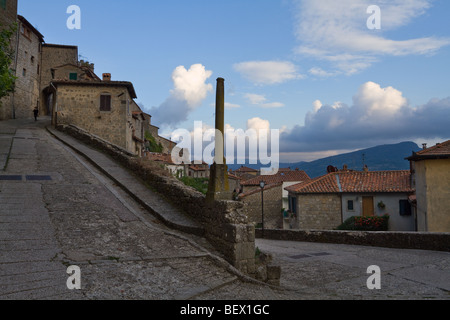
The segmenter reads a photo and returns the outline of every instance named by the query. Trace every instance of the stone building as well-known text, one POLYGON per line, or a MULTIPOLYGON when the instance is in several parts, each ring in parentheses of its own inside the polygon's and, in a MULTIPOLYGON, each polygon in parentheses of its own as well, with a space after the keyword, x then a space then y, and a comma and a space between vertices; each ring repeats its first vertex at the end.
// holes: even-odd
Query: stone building
POLYGON ((241 191, 244 193, 257 189, 259 190, 260 182, 263 181, 268 185, 282 183, 282 187, 283 191, 281 195, 282 203, 280 209, 288 207, 288 192, 284 189, 290 186, 311 180, 304 170, 279 169, 278 173, 274 175, 265 175, 253 177, 249 179, 241 181, 241 191))
MULTIPOLYGON (((15 86, 15 91, 1 101, 2 105, 0 112, 0 120, 4 119, 27 118, 32 117, 34 108, 39 107, 40 84, 41 68, 41 55, 43 39, 43 35, 38 31, 22 16, 17 16, 17 1, 6 1, 5 7, 8 11, 6 16, 3 16, 3 23, 8 24, 17 23, 17 31, 12 44, 15 54, 13 64, 11 67, 15 72, 16 79, 15 86), (14 9, 16 14, 16 21, 12 19, 14 9)), ((0 5, 0 10, 4 10, 0 5)))
POLYGON ((155 138, 157 144, 161 144, 162 148, 162 153, 165 154, 170 154, 175 147, 176 143, 159 135, 159 128, 153 125, 151 121, 152 117, 152 116, 146 113, 144 113, 145 118, 144 131, 145 132, 149 133, 151 135, 155 138))
POLYGON ((291 186, 285 189, 289 192, 289 210, 296 218, 296 229, 333 230, 347 219, 353 216, 382 216, 386 214, 390 214, 389 227, 390 231, 416 231, 415 218, 411 211, 409 197, 415 192, 411 185, 411 175, 409 171, 347 171, 332 172, 307 182, 291 186))
POLYGON ((418 231, 433 232, 450 232, 450 140, 432 147, 427 148, 414 154, 407 159, 411 162, 412 182, 416 190, 416 205, 417 223, 418 231))
POLYGON ((136 122, 143 121, 137 110, 133 111, 132 106, 132 100, 136 98, 136 94, 132 83, 123 81, 111 81, 107 77, 102 80, 55 80, 50 83, 57 89, 54 92, 55 95, 53 113, 54 125, 75 125, 101 138, 126 150, 133 154, 141 155, 143 143, 142 131, 136 122))
MULTIPOLYGON (((10 28, 15 23, 17 23, 17 1, 0 1, 0 30, 10 28)), ((12 94, 1 99, 0 100, 0 120, 4 119, 8 119, 12 118, 13 112, 13 103, 12 94)), ((18 32, 16 35, 12 36, 11 43, 11 49, 15 51, 17 50, 17 44, 18 32)), ((11 69, 14 69, 16 61, 16 59, 14 59, 11 69)))
POLYGON ((78 47, 70 45, 50 44, 44 43, 44 36, 37 31, 25 18, 17 14, 17 0, 0 0, 0 23, 5 26, 18 22, 17 34, 13 37, 12 45, 15 53, 14 61, 11 67, 15 71, 17 78, 15 86, 15 92, 2 99, 0 111, 0 120, 24 118, 31 118, 33 114, 33 109, 37 107, 41 116, 51 116, 53 125, 74 125, 109 142, 117 145, 138 156, 142 156, 145 146, 145 131, 152 132, 158 143, 163 146, 164 152, 170 153, 176 144, 169 140, 159 136, 157 127, 151 126, 151 116, 145 114, 135 102, 136 95, 132 83, 123 81, 111 81, 111 74, 105 74, 101 80, 94 72, 94 64, 78 59, 78 47))
POLYGON ((283 182, 280 182, 269 184, 264 187, 263 192, 260 187, 252 189, 239 195, 238 199, 245 204, 246 212, 248 216, 248 220, 258 226, 262 226, 263 220, 263 214, 262 201, 264 204, 264 228, 271 229, 283 229, 282 199, 283 187, 283 182), (263 193, 264 200, 262 198, 262 191, 263 193))

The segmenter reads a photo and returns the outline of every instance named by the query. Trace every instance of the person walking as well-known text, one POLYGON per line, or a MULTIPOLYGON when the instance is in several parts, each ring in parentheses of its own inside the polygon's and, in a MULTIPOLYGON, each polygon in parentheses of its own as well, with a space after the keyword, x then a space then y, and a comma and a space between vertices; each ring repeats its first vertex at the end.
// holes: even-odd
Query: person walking
POLYGON ((35 121, 37 121, 37 119, 39 111, 37 107, 35 107, 33 111, 34 115, 35 121))

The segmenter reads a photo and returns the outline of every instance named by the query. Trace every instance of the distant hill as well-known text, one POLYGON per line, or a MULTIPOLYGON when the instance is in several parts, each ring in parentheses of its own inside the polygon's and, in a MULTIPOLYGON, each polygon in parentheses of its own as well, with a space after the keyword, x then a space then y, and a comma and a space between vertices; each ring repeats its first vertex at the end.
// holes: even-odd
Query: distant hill
MULTIPOLYGON (((414 152, 421 150, 418 145, 413 142, 401 142, 403 143, 388 145, 383 145, 344 154, 328 157, 310 162, 288 163, 280 163, 280 168, 285 168, 289 167, 293 169, 297 168, 304 171, 312 178, 321 176, 327 173, 327 167, 330 165, 341 169, 346 164, 349 169, 358 170, 362 170, 366 164, 370 171, 389 170, 409 170, 409 163, 405 158, 409 157, 414 152)), ((229 168, 234 170, 239 168, 242 165, 230 165, 229 168)), ((261 165, 245 165, 248 167, 259 169, 261 165)))

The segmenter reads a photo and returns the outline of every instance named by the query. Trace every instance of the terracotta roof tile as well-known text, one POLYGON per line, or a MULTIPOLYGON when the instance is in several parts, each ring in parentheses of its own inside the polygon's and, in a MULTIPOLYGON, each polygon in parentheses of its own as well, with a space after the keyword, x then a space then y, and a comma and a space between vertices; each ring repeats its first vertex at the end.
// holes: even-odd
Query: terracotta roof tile
MULTIPOLYGON (((253 189, 247 192, 239 194, 239 198, 244 198, 251 195, 258 193, 261 193, 261 189, 259 188, 257 189, 253 189)), ((282 185, 284 183, 282 182, 277 182, 279 183, 275 183, 269 184, 264 187, 264 191, 270 190, 271 189, 282 185)))
POLYGON ((389 193, 394 192, 414 192, 411 186, 411 176, 410 171, 375 171, 373 172, 335 172, 319 177, 308 182, 302 183, 286 188, 287 191, 295 193, 301 193, 305 194, 312 193, 377 193, 385 192, 389 193))
POLYGON ((289 171, 283 170, 274 175, 267 175, 254 177, 242 182, 241 185, 246 186, 252 186, 259 185, 261 181, 265 181, 267 185, 268 184, 272 184, 282 182, 290 182, 311 181, 310 177, 307 175, 305 171, 299 170, 293 170, 289 171))
POLYGON ((449 158, 450 156, 450 140, 447 141, 442 143, 441 143, 413 154, 414 155, 407 159, 411 160, 417 160, 431 158, 449 158))
POLYGON ((258 172, 258 170, 243 166, 242 166, 238 169, 234 171, 238 173, 253 172, 258 172))

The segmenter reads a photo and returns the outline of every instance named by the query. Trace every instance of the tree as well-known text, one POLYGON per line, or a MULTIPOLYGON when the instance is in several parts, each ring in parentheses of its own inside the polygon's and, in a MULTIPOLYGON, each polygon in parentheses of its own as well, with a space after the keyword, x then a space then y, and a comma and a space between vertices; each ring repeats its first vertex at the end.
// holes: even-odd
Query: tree
POLYGON ((14 91, 15 83, 16 78, 14 74, 14 70, 11 68, 14 57, 14 51, 11 46, 11 41, 12 37, 15 33, 17 27, 15 23, 11 26, 6 28, 0 25, 0 99, 6 96, 10 93, 14 91))

